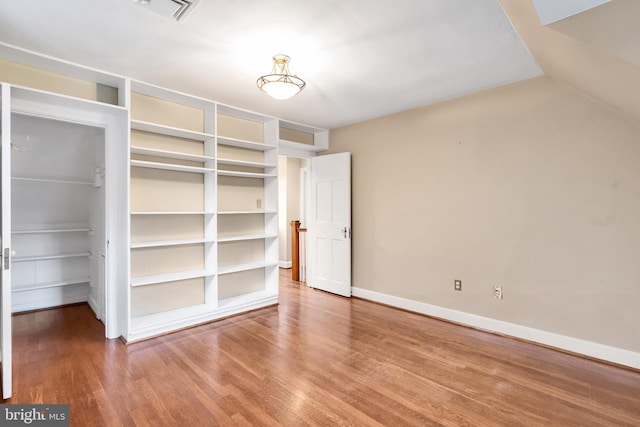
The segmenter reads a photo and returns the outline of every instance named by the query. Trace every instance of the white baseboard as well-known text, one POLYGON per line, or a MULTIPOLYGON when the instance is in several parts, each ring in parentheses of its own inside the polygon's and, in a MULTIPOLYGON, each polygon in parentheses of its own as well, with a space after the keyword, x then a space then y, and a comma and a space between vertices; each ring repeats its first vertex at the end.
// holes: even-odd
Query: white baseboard
POLYGON ((613 363, 640 369, 640 353, 549 332, 468 313, 381 293, 360 288, 352 287, 352 295, 364 299, 415 312, 484 330, 518 338, 613 363))
POLYGON ((292 268, 292 262, 290 261, 279 261, 279 267, 287 269, 292 268))

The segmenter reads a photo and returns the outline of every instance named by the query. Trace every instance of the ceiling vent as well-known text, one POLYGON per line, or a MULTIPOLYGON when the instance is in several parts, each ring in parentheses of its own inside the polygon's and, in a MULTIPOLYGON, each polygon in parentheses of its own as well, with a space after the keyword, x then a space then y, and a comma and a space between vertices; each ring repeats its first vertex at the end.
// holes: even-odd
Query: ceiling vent
POLYGON ((179 22, 184 20, 200 0, 133 0, 134 2, 139 4, 150 10, 160 14, 174 19, 179 22))

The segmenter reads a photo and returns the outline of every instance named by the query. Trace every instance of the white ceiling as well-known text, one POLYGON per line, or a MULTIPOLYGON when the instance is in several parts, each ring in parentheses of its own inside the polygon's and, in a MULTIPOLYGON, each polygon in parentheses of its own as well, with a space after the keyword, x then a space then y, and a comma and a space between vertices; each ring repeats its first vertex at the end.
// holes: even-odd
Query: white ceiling
POLYGON ((0 41, 74 62, 243 108, 314 126, 332 128, 440 101, 540 75, 542 71, 512 26, 497 0, 201 0, 185 20, 179 23, 130 0, 0 0, 0 41), (307 87, 298 96, 286 101, 275 101, 256 88, 255 80, 272 69, 271 57, 279 52, 291 56, 290 71, 307 81, 307 87))

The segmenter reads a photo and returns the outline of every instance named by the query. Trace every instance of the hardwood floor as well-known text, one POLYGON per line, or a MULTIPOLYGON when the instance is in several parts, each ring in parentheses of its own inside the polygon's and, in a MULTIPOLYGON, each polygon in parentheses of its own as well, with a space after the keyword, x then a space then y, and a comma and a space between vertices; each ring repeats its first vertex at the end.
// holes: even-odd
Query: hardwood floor
POLYGON ((333 296, 289 280, 287 271, 281 274, 281 305, 127 346, 118 340, 105 340, 103 329, 87 305, 83 305, 14 316, 14 398, 4 403, 70 403, 71 426, 106 426, 315 425, 410 426, 414 425, 479 426, 640 426, 640 373, 590 361, 537 346, 359 300, 333 296))

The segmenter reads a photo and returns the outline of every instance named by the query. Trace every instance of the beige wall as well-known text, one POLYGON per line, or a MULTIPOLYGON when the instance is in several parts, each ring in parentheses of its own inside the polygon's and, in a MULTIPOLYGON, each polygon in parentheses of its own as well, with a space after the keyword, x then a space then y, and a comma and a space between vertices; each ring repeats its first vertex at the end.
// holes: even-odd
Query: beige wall
POLYGON ((331 152, 350 151, 353 155, 353 286, 634 351, 640 351, 638 312, 640 293, 640 125, 546 76, 531 80, 331 131, 331 152), (491 286, 502 285, 505 299, 501 301, 492 298, 491 286), (463 280, 463 292, 453 291, 453 279, 463 280))
POLYGON ((0 60, 0 81, 41 90, 49 91, 66 95, 117 105, 118 103, 118 89, 111 87, 42 70, 1 59, 0 60))

